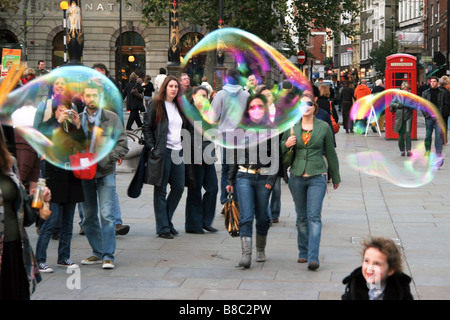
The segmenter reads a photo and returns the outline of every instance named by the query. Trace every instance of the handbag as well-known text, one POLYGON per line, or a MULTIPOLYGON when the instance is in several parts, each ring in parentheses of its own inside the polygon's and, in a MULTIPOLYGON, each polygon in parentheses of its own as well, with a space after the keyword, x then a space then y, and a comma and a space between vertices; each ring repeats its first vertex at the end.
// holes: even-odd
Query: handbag
MULTIPOLYGON (((295 146, 293 146, 283 155, 282 160, 282 164, 287 168, 291 166, 293 161, 295 157, 295 146)), ((290 130, 291 135, 295 135, 293 126, 290 130)))
POLYGON ((330 116, 332 124, 333 130, 334 133, 337 134, 339 132, 340 128, 339 124, 336 122, 334 117, 333 114, 332 102, 330 100, 330 116))
POLYGON ((144 96, 137 90, 136 86, 131 89, 131 94, 138 99, 142 100, 144 96))
POLYGON ((97 154, 91 153, 87 150, 83 153, 79 153, 78 151, 73 155, 69 156, 70 163, 72 168, 81 168, 79 169, 73 169, 73 173, 76 178, 83 180, 90 180, 94 178, 96 174, 97 168, 97 163, 92 164, 93 160, 97 157, 97 154))
POLYGON ((239 235, 239 226, 240 212, 238 203, 233 199, 233 196, 230 192, 227 197, 227 200, 223 206, 221 214, 223 214, 225 218, 225 226, 229 234, 233 237, 238 237, 239 235))
POLYGON ((150 149, 149 149, 145 144, 140 155, 140 160, 138 166, 134 175, 127 190, 127 195, 131 198, 137 198, 140 196, 141 192, 144 182, 145 176, 145 172, 147 164, 150 149))

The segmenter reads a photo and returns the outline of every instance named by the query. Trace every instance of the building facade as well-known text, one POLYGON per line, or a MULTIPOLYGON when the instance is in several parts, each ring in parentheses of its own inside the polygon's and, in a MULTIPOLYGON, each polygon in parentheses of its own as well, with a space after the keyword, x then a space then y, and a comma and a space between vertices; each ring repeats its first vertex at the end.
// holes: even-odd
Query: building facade
MULTIPOLYGON (((82 21, 84 32, 84 47, 82 61, 85 66, 91 66, 95 63, 104 63, 110 71, 111 76, 118 81, 122 77, 125 82, 131 72, 135 72, 142 76, 149 74, 154 78, 159 72, 159 68, 167 66, 168 60, 169 36, 169 26, 146 25, 142 21, 142 4, 140 0, 123 1, 119 2, 107 0, 86 0, 81 2, 82 21), (120 29, 122 32, 122 46, 119 40, 120 29), (122 10, 119 9, 122 2, 122 10)), ((45 60, 47 69, 53 69, 64 64, 64 49, 63 38, 64 34, 63 13, 59 6, 59 1, 48 1, 22 0, 18 12, 0 12, 0 46, 13 43, 21 46, 23 51, 22 59, 29 67, 36 68, 39 60, 45 60)), ((180 31, 181 55, 186 54, 207 32, 204 28, 194 26, 184 27, 180 21, 180 31)))

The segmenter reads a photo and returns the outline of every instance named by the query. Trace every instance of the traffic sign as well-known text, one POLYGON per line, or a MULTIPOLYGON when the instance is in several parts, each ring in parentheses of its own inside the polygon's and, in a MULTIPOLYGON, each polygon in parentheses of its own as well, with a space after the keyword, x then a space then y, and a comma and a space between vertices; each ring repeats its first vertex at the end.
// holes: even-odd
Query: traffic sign
POLYGON ((306 60, 307 60, 307 56, 305 52, 301 50, 302 51, 298 51, 297 59, 299 64, 301 65, 305 64, 306 60))

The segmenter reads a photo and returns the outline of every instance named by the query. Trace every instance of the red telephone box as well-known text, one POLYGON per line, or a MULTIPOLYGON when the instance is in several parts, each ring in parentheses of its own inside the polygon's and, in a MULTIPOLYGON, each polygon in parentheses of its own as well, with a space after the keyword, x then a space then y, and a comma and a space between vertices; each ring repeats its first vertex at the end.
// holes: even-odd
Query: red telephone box
MULTIPOLYGON (((394 54, 386 57, 385 85, 385 89, 400 89, 403 82, 407 81, 409 84, 411 89, 411 93, 417 94, 417 57, 407 54, 394 54)), ((394 132, 395 119, 395 115, 389 111, 392 97, 385 96, 385 139, 398 139, 398 134, 394 132)), ((417 110, 414 110, 413 115, 413 119, 411 131, 411 139, 417 139, 417 110)))

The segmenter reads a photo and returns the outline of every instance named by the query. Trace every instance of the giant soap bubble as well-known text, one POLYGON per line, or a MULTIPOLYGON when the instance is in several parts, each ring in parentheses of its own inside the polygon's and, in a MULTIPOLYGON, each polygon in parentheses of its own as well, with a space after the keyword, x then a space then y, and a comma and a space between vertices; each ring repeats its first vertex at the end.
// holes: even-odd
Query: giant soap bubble
POLYGON ((114 147, 122 131, 123 123, 123 100, 121 94, 112 81, 100 73, 90 68, 82 66, 65 66, 56 69, 46 75, 37 78, 11 92, 0 107, 0 118, 2 123, 14 126, 16 131, 47 161, 58 167, 70 170, 80 169, 98 162, 107 156, 114 147), (99 125, 105 119, 101 116, 108 112, 112 112, 117 115, 116 122, 111 122, 108 127, 99 125), (86 157, 82 156, 80 163, 71 161, 69 157, 77 153, 86 153, 86 157))
MULTIPOLYGON (((428 153, 424 143, 425 135, 425 117, 436 121, 436 128, 445 134, 445 126, 441 114, 434 104, 408 91, 396 89, 389 89, 377 94, 365 96, 354 103, 350 112, 350 119, 354 121, 365 119, 372 121, 375 113, 378 119, 385 108, 392 108, 392 117, 394 117, 394 129, 396 133, 406 127, 406 120, 412 121, 412 117, 417 117, 417 141, 411 141, 411 149, 407 151, 407 144, 399 140, 380 141, 378 135, 366 137, 367 150, 362 150, 347 157, 351 166, 355 169, 369 175, 378 177, 400 187, 413 188, 422 186, 432 181, 438 168, 443 164, 444 154, 438 154, 432 146, 428 153), (405 150, 402 157, 400 150, 405 150), (400 120, 403 116, 405 121, 400 120)), ((354 133, 368 136, 365 132, 369 127, 361 121, 361 125, 354 127, 354 133)), ((433 132, 433 146, 434 144, 435 136, 433 132)))
POLYGON ((186 115, 194 123, 194 127, 202 133, 204 137, 213 141, 217 144, 229 148, 241 148, 261 142, 275 136, 288 129, 301 118, 300 97, 306 91, 312 91, 309 81, 285 56, 256 36, 245 31, 233 28, 223 28, 208 34, 191 49, 184 58, 182 64, 183 72, 188 74, 191 79, 191 86, 200 86, 202 77, 210 70, 215 70, 214 79, 208 78, 209 82, 214 86, 223 82, 223 88, 228 94, 225 100, 223 93, 219 91, 212 102, 206 99, 196 107, 190 96, 183 95, 181 104, 186 115), (245 102, 239 101, 237 95, 241 87, 246 87, 252 74, 261 85, 266 85, 266 90, 262 93, 270 100, 265 107, 271 115, 258 122, 252 121, 251 113, 245 112, 245 102), (222 52, 226 68, 216 68, 216 56, 218 47, 222 52), (240 72, 240 77, 235 84, 231 76, 233 67, 240 72), (284 86, 282 80, 288 80, 284 86), (227 139, 223 138, 226 131, 227 139))

